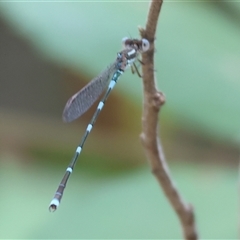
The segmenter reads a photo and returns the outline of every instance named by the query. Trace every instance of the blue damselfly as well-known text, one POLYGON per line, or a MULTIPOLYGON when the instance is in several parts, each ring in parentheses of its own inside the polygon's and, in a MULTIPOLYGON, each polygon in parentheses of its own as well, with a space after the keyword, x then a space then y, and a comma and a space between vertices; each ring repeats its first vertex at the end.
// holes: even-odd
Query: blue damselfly
POLYGON ((71 174, 79 156, 82 150, 84 144, 91 130, 111 91, 125 70, 129 67, 135 66, 135 70, 137 70, 134 63, 140 53, 147 51, 149 48, 149 44, 148 40, 144 39, 140 40, 135 39, 123 38, 123 50, 117 54, 117 57, 113 64, 112 64, 105 70, 74 95, 67 102, 63 112, 63 120, 66 122, 70 122, 81 116, 82 114, 86 112, 99 97, 103 91, 107 88, 107 90, 105 94, 99 103, 97 108, 89 124, 88 125, 80 143, 77 148, 71 162, 66 170, 66 172, 50 204, 49 209, 51 211, 55 211, 59 205, 65 188, 70 175, 71 174), (109 81, 110 77, 111 79, 110 83, 109 81))

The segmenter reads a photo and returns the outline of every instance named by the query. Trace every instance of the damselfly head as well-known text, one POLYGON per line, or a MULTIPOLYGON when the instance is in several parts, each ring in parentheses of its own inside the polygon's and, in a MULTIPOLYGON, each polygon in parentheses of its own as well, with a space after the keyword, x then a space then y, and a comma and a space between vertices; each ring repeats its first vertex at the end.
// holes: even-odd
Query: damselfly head
POLYGON ((142 51, 144 52, 148 50, 150 46, 150 44, 148 40, 146 39, 142 39, 142 51))
POLYGON ((146 39, 139 40, 137 39, 133 39, 126 37, 125 36, 122 40, 123 46, 125 49, 130 49, 134 48, 138 51, 143 52, 147 51, 149 49, 150 45, 149 41, 146 39))

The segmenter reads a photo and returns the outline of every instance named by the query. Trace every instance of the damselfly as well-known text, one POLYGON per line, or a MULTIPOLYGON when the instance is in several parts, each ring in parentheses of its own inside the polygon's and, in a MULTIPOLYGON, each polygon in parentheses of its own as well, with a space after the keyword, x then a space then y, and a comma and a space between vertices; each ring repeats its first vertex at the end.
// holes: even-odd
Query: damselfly
POLYGON ((63 120, 66 122, 70 122, 81 116, 82 114, 86 112, 99 97, 104 90, 108 86, 107 90, 105 94, 99 103, 97 108, 89 124, 88 125, 80 143, 77 148, 71 162, 66 170, 66 172, 50 204, 49 209, 51 211, 55 211, 59 205, 65 188, 70 175, 71 174, 79 156, 82 150, 84 144, 91 130, 111 91, 114 87, 118 80, 121 75, 129 66, 135 66, 134 63, 140 53, 147 51, 149 48, 149 41, 145 39, 139 40, 135 39, 123 38, 123 50, 117 54, 117 57, 114 63, 112 64, 105 70, 69 99, 64 109, 63 114, 63 120), (111 81, 109 82, 110 77, 111 77, 111 81))

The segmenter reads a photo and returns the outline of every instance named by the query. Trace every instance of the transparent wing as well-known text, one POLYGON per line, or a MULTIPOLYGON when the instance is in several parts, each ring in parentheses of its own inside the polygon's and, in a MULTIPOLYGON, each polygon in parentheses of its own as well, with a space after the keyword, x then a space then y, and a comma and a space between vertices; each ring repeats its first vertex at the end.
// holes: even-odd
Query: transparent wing
POLYGON ((109 79, 113 73, 116 69, 116 62, 112 64, 100 74, 90 82, 78 92, 71 97, 67 102, 64 109, 62 117, 65 122, 70 122, 74 120, 79 117, 88 110, 99 97, 104 90, 107 86, 109 79))

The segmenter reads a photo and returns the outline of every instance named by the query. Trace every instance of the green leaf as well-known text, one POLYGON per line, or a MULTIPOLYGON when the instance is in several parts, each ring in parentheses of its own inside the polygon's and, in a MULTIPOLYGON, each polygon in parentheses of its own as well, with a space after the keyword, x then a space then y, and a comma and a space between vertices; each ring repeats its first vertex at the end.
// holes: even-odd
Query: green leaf
MULTIPOLYGON (((210 3, 204 2, 166 2, 162 6, 156 38, 156 63, 155 68, 159 87, 165 94, 167 98, 167 103, 165 107, 170 114, 171 120, 176 122, 180 126, 215 139, 236 143, 240 143, 240 73, 239 69, 240 59, 240 47, 239 43, 240 35, 238 24, 234 24, 234 19, 225 17, 225 13, 210 3)), ((44 57, 75 70, 89 72, 93 75, 97 74, 115 59, 116 53, 120 50, 121 38, 127 35, 138 37, 137 25, 145 25, 149 3, 142 2, 0 2, 0 10, 3 16, 9 21, 16 31, 33 44, 44 57)), ((122 80, 126 82, 118 84, 123 96, 131 98, 139 103, 141 98, 140 81, 134 77, 130 77, 130 73, 126 73, 122 80)), ((232 7, 239 11, 239 3, 230 2, 232 7)))

